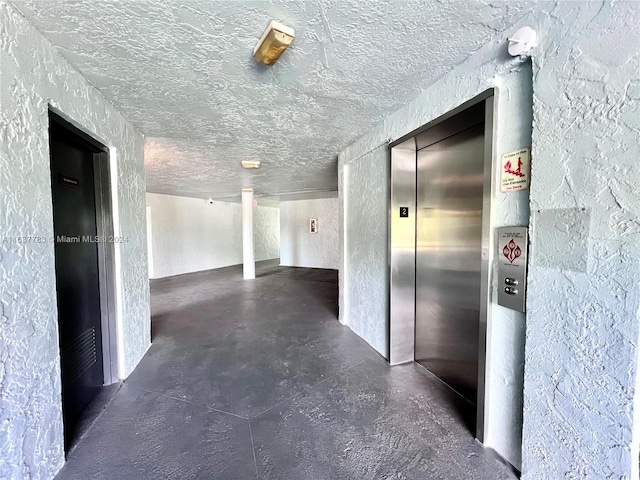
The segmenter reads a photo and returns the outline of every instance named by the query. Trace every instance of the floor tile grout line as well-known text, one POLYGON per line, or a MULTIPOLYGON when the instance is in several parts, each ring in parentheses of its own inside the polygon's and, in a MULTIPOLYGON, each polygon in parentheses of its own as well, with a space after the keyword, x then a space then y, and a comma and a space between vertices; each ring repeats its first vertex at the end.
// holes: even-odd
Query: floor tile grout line
POLYGON ((358 366, 366 361, 366 359, 364 359, 352 365, 346 367, 340 370, 334 374, 327 377, 311 385, 310 388, 312 389, 321 384, 327 381, 337 377, 337 376, 346 372, 353 368, 357 367, 358 366))
POLYGON ((129 385, 129 386, 139 390, 157 395, 197 407, 201 407, 209 411, 223 414, 235 417, 244 420, 248 420, 248 417, 246 417, 236 414, 211 407, 205 404, 201 404, 197 403, 187 400, 183 399, 167 394, 165 394, 152 390, 134 385, 129 385))
MULTIPOLYGON (((280 405, 292 400, 301 394, 297 393, 277 403, 263 411, 253 417, 248 416, 246 417, 209 406, 205 404, 200 404, 173 396, 168 394, 164 394, 156 391, 141 387, 127 383, 130 386, 139 390, 158 395, 198 407, 203 407, 207 410, 232 416, 245 420, 256 419, 280 405)), ((354 364, 347 366, 336 373, 325 378, 313 384, 309 385, 309 388, 312 389, 321 384, 337 376, 338 375, 358 366, 366 361, 366 358, 354 364)))
POLYGON ((264 414, 281 405, 291 400, 300 395, 300 393, 298 392, 287 398, 281 401, 280 401, 263 411, 253 417, 249 417, 249 420, 253 419, 254 420, 258 418, 264 414))
MULTIPOLYGON (((340 374, 346 372, 351 369, 365 362, 367 360, 363 358, 363 360, 342 369, 338 372, 323 379, 315 383, 308 386, 310 390, 323 383, 327 381, 336 377, 340 374)), ((254 416, 248 418, 254 420, 260 417, 266 413, 277 407, 298 397, 301 393, 299 392, 273 405, 265 410, 254 416)))
POLYGON ((256 454, 255 449, 255 445, 252 432, 251 422, 250 418, 247 418, 249 429, 251 444, 254 461, 256 480, 258 479, 258 470, 256 454))

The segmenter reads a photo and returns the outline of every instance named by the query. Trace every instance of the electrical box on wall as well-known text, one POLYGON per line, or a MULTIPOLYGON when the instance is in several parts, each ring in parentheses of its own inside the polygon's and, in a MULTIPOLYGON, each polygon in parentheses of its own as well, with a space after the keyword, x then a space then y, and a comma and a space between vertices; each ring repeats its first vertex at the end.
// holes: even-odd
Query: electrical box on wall
POLYGON ((498 231, 498 304, 505 307, 525 313, 527 260, 528 256, 528 227, 500 227, 498 231))

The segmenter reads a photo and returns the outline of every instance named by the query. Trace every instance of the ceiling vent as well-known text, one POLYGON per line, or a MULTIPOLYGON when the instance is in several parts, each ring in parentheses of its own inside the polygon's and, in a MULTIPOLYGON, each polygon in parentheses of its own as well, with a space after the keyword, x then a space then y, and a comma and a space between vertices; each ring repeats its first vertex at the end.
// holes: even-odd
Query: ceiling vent
POLYGON ((294 39, 294 29, 286 26, 275 21, 271 21, 254 49, 253 56, 259 62, 266 65, 273 65, 288 47, 294 39))

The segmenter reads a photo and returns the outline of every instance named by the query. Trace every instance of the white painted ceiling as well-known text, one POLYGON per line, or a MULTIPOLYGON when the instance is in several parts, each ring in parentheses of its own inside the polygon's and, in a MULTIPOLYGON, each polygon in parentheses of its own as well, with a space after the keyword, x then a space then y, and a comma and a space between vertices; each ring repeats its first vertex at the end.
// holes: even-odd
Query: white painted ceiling
POLYGON ((12 0, 13 4, 51 41, 68 60, 146 136, 147 191, 197 197, 224 198, 238 196, 241 188, 253 187, 258 195, 282 195, 298 192, 336 191, 337 187, 337 153, 497 35, 503 36, 517 20, 535 8, 532 2, 477 0, 460 1, 300 0, 240 1, 183 0, 12 0), (271 18, 294 28, 297 35, 292 46, 274 67, 262 66, 253 60, 251 51, 271 18), (261 160, 261 170, 243 171, 240 160, 261 160))

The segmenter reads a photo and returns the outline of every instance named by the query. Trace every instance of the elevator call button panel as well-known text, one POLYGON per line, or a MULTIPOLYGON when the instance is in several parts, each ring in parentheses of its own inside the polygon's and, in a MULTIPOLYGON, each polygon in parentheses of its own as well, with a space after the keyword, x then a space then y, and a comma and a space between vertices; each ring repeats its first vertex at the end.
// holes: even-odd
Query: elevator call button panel
POLYGON ((500 227, 498 231, 498 273, 499 277, 498 292, 498 304, 524 313, 525 307, 526 280, 528 249, 528 227, 500 227))

